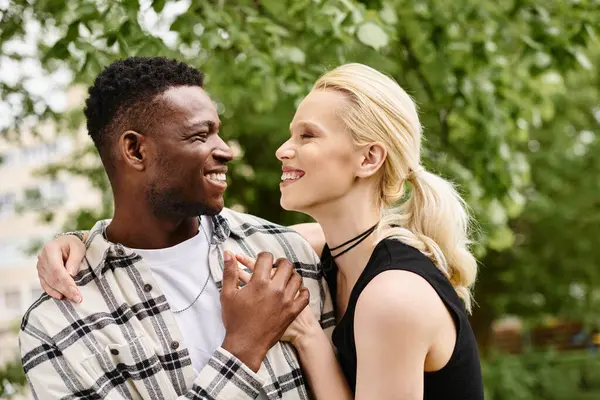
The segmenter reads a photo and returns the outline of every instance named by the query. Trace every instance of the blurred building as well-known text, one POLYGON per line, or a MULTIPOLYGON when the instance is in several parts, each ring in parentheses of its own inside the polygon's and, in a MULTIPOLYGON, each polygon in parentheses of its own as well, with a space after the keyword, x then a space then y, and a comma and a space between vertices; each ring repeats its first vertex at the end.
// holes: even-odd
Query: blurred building
MULTIPOLYGON (((36 272, 36 255, 27 252, 38 243, 46 242, 52 239, 56 233, 62 231, 65 219, 69 214, 82 207, 98 207, 100 203, 100 196, 85 179, 60 174, 54 179, 37 175, 36 171, 48 164, 66 159, 73 151, 88 143, 89 139, 83 129, 77 132, 57 132, 55 125, 51 123, 46 123, 39 126, 39 135, 35 136, 25 133, 19 143, 0 141, 0 343, 0 365, 14 358, 17 351, 16 334, 21 317, 34 300, 38 298, 42 292, 36 272), (36 205, 51 210, 56 215, 51 223, 43 222, 40 217, 40 209, 36 205)), ((68 92, 68 103, 70 107, 80 106, 84 95, 80 90, 74 89, 68 92)))

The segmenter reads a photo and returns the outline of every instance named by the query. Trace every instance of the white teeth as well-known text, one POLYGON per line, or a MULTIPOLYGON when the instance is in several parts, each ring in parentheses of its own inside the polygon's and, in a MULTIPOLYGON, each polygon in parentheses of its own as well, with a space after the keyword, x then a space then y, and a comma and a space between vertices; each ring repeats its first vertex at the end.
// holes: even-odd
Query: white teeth
POLYGON ((300 178, 303 174, 298 172, 284 172, 281 177, 282 182, 283 181, 290 180, 295 180, 300 178))
POLYGON ((218 182, 222 182, 226 181, 226 174, 224 173, 211 173, 207 175, 209 179, 218 182))

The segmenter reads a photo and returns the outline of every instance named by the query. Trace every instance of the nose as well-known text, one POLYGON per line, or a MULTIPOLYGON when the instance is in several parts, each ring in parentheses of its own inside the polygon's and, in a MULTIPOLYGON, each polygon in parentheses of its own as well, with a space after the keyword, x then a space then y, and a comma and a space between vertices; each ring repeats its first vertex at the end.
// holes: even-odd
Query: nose
POLYGON ((295 150, 294 150, 292 145, 288 139, 287 141, 282 144, 277 150, 276 152, 276 156, 280 161, 287 160, 293 158, 295 154, 295 150))
POLYGON ((231 148, 221 137, 217 136, 218 142, 213 152, 213 157, 222 163, 226 163, 232 160, 234 156, 233 151, 231 148))

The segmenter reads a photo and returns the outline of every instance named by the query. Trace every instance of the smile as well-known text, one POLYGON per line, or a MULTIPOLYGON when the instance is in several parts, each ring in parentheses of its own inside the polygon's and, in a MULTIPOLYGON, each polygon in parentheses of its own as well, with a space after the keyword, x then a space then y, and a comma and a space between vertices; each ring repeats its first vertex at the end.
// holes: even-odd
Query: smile
POLYGON ((304 177, 304 172, 300 171, 287 171, 282 173, 281 180, 281 185, 286 186, 295 182, 301 178, 303 175, 304 177))
POLYGON ((218 183, 222 183, 226 181, 226 174, 224 173, 212 173, 205 175, 212 181, 218 183))

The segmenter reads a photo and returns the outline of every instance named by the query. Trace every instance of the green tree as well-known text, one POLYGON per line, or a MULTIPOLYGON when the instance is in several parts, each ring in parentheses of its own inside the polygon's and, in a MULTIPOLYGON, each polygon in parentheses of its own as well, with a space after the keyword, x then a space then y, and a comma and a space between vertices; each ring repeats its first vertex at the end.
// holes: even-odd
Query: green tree
MULTIPOLYGON (((533 318, 533 322, 548 316, 560 316, 573 320, 581 320, 596 328, 600 322, 600 249, 597 245, 600 223, 600 163, 597 157, 600 146, 597 134, 600 123, 600 80, 597 74, 570 74, 565 75, 565 90, 553 98, 555 117, 532 131, 530 143, 531 184, 526 191, 527 203, 522 213, 509 222, 516 239, 515 246, 502 252, 490 251, 483 260, 482 272, 476 294, 482 310, 476 319, 480 326, 480 338, 484 338, 491 319, 502 314, 510 314, 533 318)), ((600 59, 600 51, 595 48, 594 58, 596 66, 600 59)))

